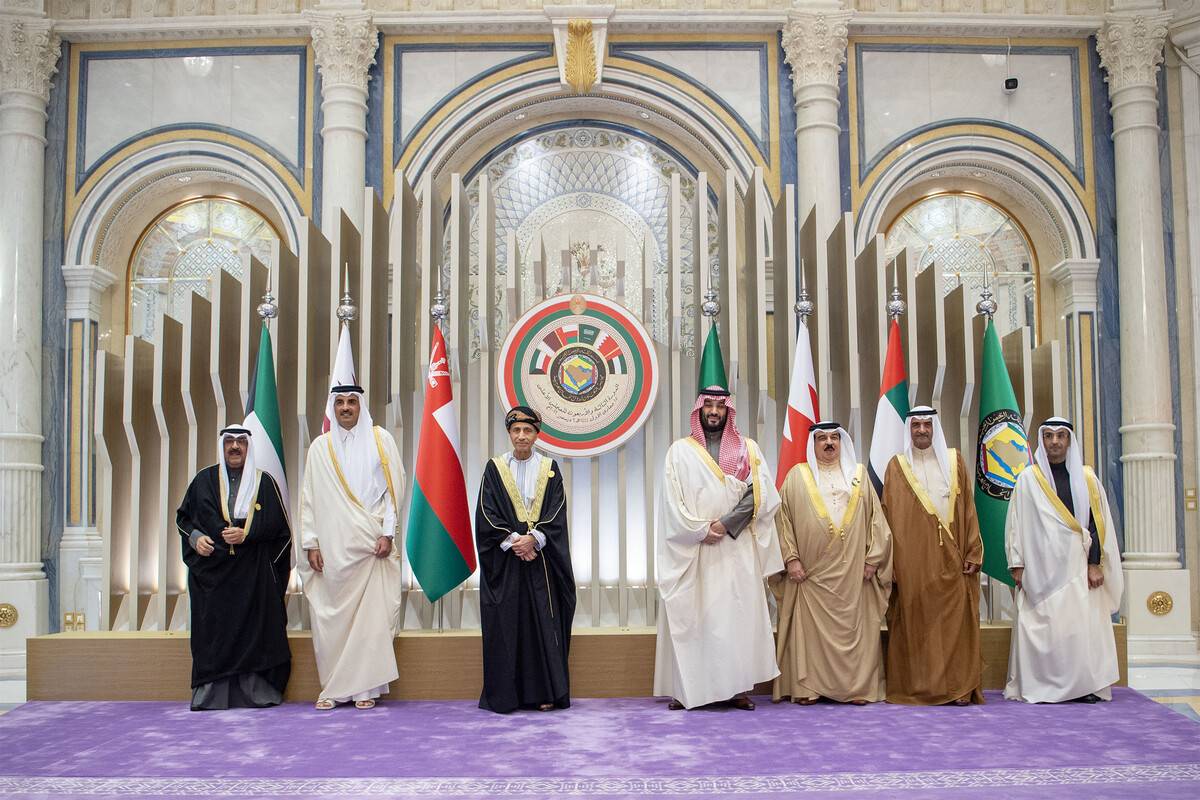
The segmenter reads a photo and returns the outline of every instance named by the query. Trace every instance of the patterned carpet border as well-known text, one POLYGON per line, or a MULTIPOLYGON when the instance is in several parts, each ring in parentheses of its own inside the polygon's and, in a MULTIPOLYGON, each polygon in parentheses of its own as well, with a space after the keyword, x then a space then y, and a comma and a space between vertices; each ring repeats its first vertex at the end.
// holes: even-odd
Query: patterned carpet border
POLYGON ((567 796, 654 795, 685 796, 692 795, 901 790, 933 790, 1046 786, 1142 784, 1200 781, 1200 763, 1075 767, 1024 770, 1006 769, 861 773, 804 774, 761 776, 634 778, 520 778, 498 779, 456 778, 211 779, 203 778, 72 778, 0 776, 0 796, 45 795, 102 796, 316 797, 343 796, 437 797, 474 796, 518 797, 554 794, 567 796))

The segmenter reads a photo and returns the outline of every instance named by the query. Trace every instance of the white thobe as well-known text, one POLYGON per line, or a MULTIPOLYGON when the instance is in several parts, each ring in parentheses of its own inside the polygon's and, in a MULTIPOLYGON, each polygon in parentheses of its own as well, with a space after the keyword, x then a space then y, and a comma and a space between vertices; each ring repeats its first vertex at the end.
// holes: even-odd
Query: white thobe
POLYGON ((950 488, 949 483, 933 448, 918 449, 913 447, 910 465, 914 475, 926 492, 942 520, 950 519, 950 488))
POLYGON ((322 689, 320 697, 340 702, 372 699, 386 693, 389 683, 399 677, 392 642, 399 625, 402 579, 399 554, 395 547, 386 559, 373 555, 379 536, 394 536, 397 499, 403 491, 405 474, 394 439, 385 431, 377 429, 390 476, 391 487, 378 498, 362 500, 353 495, 337 461, 329 437, 346 433, 340 428, 316 438, 308 450, 302 488, 299 531, 303 550, 320 548, 324 564, 323 572, 312 571, 306 558, 298 559, 298 566, 309 607, 314 649, 322 689))
POLYGON ((1111 615, 1118 610, 1123 588, 1121 560, 1108 503, 1099 481, 1094 482, 1100 514, 1096 530, 1104 531, 1102 551, 1103 586, 1089 590, 1087 575, 1087 557, 1091 538, 1054 495, 1053 476, 1046 476, 1049 492, 1042 486, 1036 466, 1022 470, 1011 497, 1006 526, 1006 552, 1010 567, 1023 567, 1022 587, 1016 594, 1017 617, 1013 632, 1005 697, 1028 702, 1062 702, 1093 693, 1110 700, 1110 686, 1120 678, 1111 615))
POLYGON ((757 445, 747 438, 752 466, 749 482, 724 474, 702 445, 689 437, 675 442, 667 452, 664 477, 657 500, 658 582, 661 597, 655 662, 654 695, 674 697, 688 709, 728 699, 778 675, 772 628, 763 578, 783 570, 774 519, 781 501, 757 445), (756 490, 756 511, 752 520, 736 539, 727 535, 712 545, 701 544, 712 524, 736 505, 752 481, 756 490))

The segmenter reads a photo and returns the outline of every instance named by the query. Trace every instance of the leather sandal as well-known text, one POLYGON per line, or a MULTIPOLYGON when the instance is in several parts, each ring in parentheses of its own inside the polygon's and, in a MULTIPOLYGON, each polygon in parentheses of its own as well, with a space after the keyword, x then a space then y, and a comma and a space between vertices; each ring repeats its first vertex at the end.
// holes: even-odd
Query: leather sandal
POLYGON ((368 710, 375 707, 376 703, 375 699, 363 700, 355 701, 355 708, 362 710, 368 710))
POLYGON ((332 699, 319 699, 315 704, 315 709, 324 711, 334 709, 336 704, 332 699))

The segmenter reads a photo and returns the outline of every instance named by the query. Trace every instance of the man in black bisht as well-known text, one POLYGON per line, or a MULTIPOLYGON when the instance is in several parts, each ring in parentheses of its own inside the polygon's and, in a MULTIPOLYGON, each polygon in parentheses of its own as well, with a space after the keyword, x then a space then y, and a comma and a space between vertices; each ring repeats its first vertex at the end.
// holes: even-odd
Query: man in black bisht
POLYGON ((542 424, 539 415, 531 408, 519 405, 506 415, 505 423, 514 449, 491 459, 485 467, 476 514, 476 537, 481 573, 481 618, 483 649, 484 685, 479 707, 503 714, 521 708, 536 708, 543 711, 569 707, 568 653, 577 594, 570 556, 565 492, 558 464, 533 449, 542 424))
POLYGON ((177 512, 177 527, 182 537, 183 560, 189 568, 188 585, 191 607, 192 711, 279 705, 290 674, 291 660, 287 637, 284 597, 290 568, 291 530, 279 489, 269 474, 255 469, 250 451, 250 430, 235 425, 222 430, 220 438, 221 462, 201 470, 193 479, 177 512))

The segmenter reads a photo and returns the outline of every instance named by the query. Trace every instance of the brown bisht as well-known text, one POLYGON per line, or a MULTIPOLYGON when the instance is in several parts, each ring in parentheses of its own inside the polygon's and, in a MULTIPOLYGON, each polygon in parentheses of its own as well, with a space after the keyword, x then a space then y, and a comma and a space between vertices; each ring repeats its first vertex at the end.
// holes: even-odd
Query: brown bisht
POLYGON ((915 705, 938 705, 968 697, 972 703, 983 703, 979 618, 980 584, 979 574, 963 574, 963 563, 982 564, 983 548, 971 491, 972 485, 962 458, 952 448, 949 452, 950 476, 949 519, 942 519, 903 453, 893 458, 885 473, 882 503, 893 537, 893 589, 887 614, 888 636, 886 667, 888 702, 915 705))
POLYGON ((290 571, 291 529, 277 486, 269 474, 260 471, 241 479, 259 481, 247 519, 232 518, 219 464, 202 469, 192 481, 177 512, 177 527, 182 538, 182 557, 188 568, 188 589, 191 608, 192 710, 279 704, 290 675, 291 657, 286 630, 287 618, 284 600, 290 571), (215 552, 205 558, 196 552, 189 540, 196 531, 212 539, 215 552), (243 543, 231 547, 220 536, 225 527, 243 527, 248 535, 243 543))
POLYGON ((887 524, 864 467, 857 466, 850 481, 850 501, 841 519, 831 519, 812 471, 811 461, 793 466, 781 488, 782 506, 776 520, 783 561, 799 560, 808 577, 801 584, 786 578, 786 572, 770 581, 779 603, 777 657, 780 673, 773 686, 773 699, 813 700, 822 697, 841 702, 871 702, 883 700, 882 677, 881 625, 891 587, 891 540, 887 524), (877 568, 871 581, 863 578, 866 563, 877 568))
POLYGON ((492 458, 484 469, 476 515, 475 532, 481 575, 480 598, 484 684, 478 707, 501 713, 548 704, 564 709, 570 706, 568 661, 571 630, 576 602, 576 589, 569 549, 568 519, 564 487, 559 467, 551 458, 541 456, 535 497, 527 507, 504 458, 492 458), (535 530, 543 535, 546 542, 533 561, 524 561, 500 546, 513 533, 524 535, 535 530))

